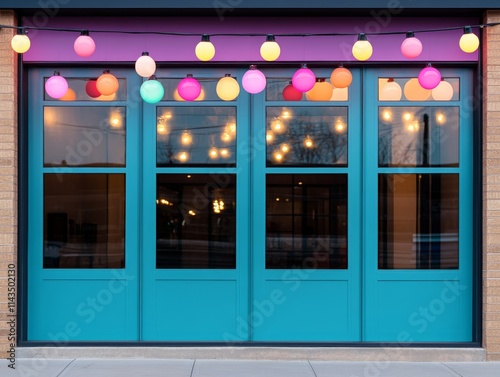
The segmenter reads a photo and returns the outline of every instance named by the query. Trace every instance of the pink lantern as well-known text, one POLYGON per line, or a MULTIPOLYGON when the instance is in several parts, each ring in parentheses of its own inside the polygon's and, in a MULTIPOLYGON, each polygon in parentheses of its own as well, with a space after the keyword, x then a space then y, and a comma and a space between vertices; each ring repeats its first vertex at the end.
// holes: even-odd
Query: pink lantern
POLYGON ((282 94, 283 98, 287 101, 298 101, 302 100, 303 94, 303 93, 294 88, 291 82, 290 83, 290 84, 285 87, 282 92, 282 94))
POLYGON ((243 75, 242 80, 242 85, 245 90, 246 91, 251 94, 256 94, 261 92, 265 89, 267 81, 265 76, 262 72, 257 69, 255 65, 251 65, 249 70, 243 75))
POLYGON ((186 101, 193 101, 197 99, 201 92, 201 86, 199 82, 195 79, 194 79, 192 74, 188 74, 186 78, 182 79, 177 86, 177 90, 180 97, 186 101))
POLYGON ((47 80, 45 84, 45 89, 48 95, 53 98, 58 99, 62 98, 68 91, 68 84, 65 78, 61 76, 59 72, 54 72, 54 75, 47 80))
POLYGON ((94 53, 96 46, 94 40, 89 36, 89 32, 87 31, 82 31, 80 36, 75 40, 74 45, 74 49, 77 55, 81 57, 88 57, 94 53))
POLYGON ((422 88, 430 90, 436 88, 440 84, 441 80, 441 75, 439 71, 435 68, 428 64, 428 66, 420 71, 418 77, 418 81, 422 88))
POLYGON ((403 55, 407 58, 414 58, 418 57, 421 53, 423 48, 422 44, 420 40, 416 38, 413 32, 408 32, 406 35, 406 39, 402 42, 401 47, 401 51, 403 55))
POLYGON ((312 89, 316 82, 316 78, 314 74, 311 70, 307 68, 306 64, 303 64, 301 68, 295 72, 292 78, 292 86, 300 92, 306 92, 312 89))
POLYGON ((101 96, 101 93, 98 91, 97 86, 97 79, 89 79, 86 84, 85 87, 86 92, 89 97, 94 98, 101 96))

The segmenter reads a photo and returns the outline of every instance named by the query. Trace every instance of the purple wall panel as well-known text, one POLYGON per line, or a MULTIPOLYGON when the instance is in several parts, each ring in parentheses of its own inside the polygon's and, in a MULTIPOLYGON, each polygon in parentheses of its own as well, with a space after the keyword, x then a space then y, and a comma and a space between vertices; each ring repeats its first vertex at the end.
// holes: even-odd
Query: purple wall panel
MULTIPOLYGON (((73 50, 73 42, 80 33, 76 32, 38 31, 31 30, 29 34, 32 44, 31 48, 23 57, 25 62, 133 62, 140 56, 142 51, 148 51, 157 62, 183 62, 198 61, 195 56, 194 49, 202 33, 255 33, 262 34, 299 33, 353 33, 366 32, 375 52, 369 61, 391 62, 396 61, 413 61, 428 62, 451 61, 477 61, 478 53, 467 54, 461 51, 458 45, 458 40, 462 34, 461 30, 415 34, 422 41, 424 48, 420 57, 414 60, 404 58, 399 49, 405 35, 370 36, 370 33, 380 32, 403 31, 465 26, 478 23, 477 19, 459 18, 394 18, 387 20, 378 20, 374 18, 226 18, 222 22, 217 18, 69 18, 51 18, 48 24, 40 26, 75 29, 89 29, 97 45, 96 51, 90 58, 79 58, 73 50), (139 35, 92 32, 93 30, 162 31, 166 32, 199 33, 200 36, 182 36, 139 35)), ((357 38, 353 36, 318 37, 276 37, 282 51, 278 62, 351 62, 355 60, 351 54, 351 47, 357 38)), ((211 38, 216 48, 215 62, 238 62, 255 63, 264 62, 259 53, 260 46, 264 41, 265 37, 215 36, 211 38)), ((37 25, 30 20, 25 20, 27 25, 37 25)))

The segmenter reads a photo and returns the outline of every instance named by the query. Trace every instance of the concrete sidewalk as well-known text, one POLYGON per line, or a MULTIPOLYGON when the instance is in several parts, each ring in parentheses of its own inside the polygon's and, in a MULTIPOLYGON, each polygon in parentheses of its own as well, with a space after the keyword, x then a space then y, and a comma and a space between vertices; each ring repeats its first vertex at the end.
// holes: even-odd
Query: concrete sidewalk
POLYGON ((372 362, 308 361, 230 360, 183 359, 173 360, 147 359, 16 359, 15 369, 9 368, 9 361, 0 359, 0 377, 145 377, 423 377, 500 377, 500 362, 372 362))

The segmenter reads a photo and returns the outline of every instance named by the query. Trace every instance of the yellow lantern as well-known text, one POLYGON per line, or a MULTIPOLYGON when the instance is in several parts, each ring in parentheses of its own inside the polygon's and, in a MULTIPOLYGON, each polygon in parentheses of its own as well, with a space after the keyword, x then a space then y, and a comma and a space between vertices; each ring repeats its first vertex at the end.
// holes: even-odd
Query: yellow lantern
POLYGON ((330 83, 326 82, 324 78, 319 78, 313 87, 310 91, 306 92, 306 98, 311 101, 328 101, 331 99, 333 92, 333 87, 330 83))
POLYGON ((459 43, 461 50, 467 53, 472 53, 476 51, 478 49, 479 45, 479 38, 473 33, 472 32, 472 27, 468 26, 464 28, 464 33, 461 37, 459 43))
POLYGON ((280 47, 278 44, 275 39, 275 36, 271 34, 268 34, 265 42, 262 44, 260 49, 260 53, 263 59, 267 61, 273 61, 277 60, 280 55, 281 49, 280 51, 280 47))
POLYGON ((216 87, 216 91, 219 98, 225 101, 231 101, 235 99, 239 95, 240 91, 240 87, 236 79, 232 78, 230 74, 226 74, 225 77, 221 78, 218 82, 216 87))
POLYGON ((365 61, 369 59, 372 55, 373 51, 372 45, 370 43, 367 39, 365 34, 364 33, 360 33, 358 37, 358 39, 355 43, 352 48, 352 53, 355 58, 360 61, 365 61))
POLYGON ((30 47, 30 40, 26 34, 25 35, 23 31, 20 31, 20 34, 15 35, 12 39, 11 41, 11 45, 14 51, 18 53, 24 53, 28 51, 30 47))
POLYGON ((197 45, 195 49, 195 53, 198 59, 202 61, 210 61, 215 55, 215 49, 214 45, 210 41, 210 36, 207 34, 203 34, 201 40, 197 45))
POLYGON ((419 82, 417 78, 412 78, 405 84, 404 89, 404 94, 407 100, 412 101, 424 101, 428 100, 431 95, 431 90, 423 89, 419 82))

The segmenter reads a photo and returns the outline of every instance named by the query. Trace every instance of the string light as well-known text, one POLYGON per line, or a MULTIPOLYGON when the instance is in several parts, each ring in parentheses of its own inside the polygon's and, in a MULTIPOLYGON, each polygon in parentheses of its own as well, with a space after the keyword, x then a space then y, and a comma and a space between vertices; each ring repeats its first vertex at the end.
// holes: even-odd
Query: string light
POLYGON ((74 45, 74 50, 78 56, 83 57, 88 57, 92 55, 95 51, 96 47, 94 40, 89 36, 89 32, 86 30, 84 30, 79 37, 75 40, 74 45))
POLYGON ((368 41, 365 33, 361 33, 358 35, 358 39, 355 43, 352 48, 352 54, 357 60, 361 61, 365 61, 369 59, 372 55, 373 52, 373 48, 369 41, 368 41))
POLYGON ((226 74, 225 77, 221 78, 218 82, 216 88, 216 92, 220 99, 227 101, 231 101, 237 98, 240 92, 240 87, 238 83, 230 74, 226 74))
POLYGON ((136 60, 135 65, 135 69, 138 75, 142 77, 148 78, 155 74, 156 68, 156 64, 153 58, 150 57, 148 52, 143 52, 141 56, 136 60))
POLYGON ((201 38, 201 41, 196 45, 195 52, 196 57, 201 61, 210 61, 215 55, 215 48, 211 41, 210 40, 210 36, 207 34, 203 34, 201 38))
POLYGON ((201 86, 199 82, 195 79, 194 79, 192 74, 188 74, 186 78, 182 79, 177 86, 177 90, 180 97, 186 101, 192 101, 196 100, 201 93, 201 86))
POLYGON ((262 72, 257 69, 255 65, 250 65, 250 69, 243 75, 242 79, 242 83, 243 87, 248 93, 252 94, 256 94, 261 92, 265 89, 266 85, 266 77, 262 72))
POLYGON ((69 88, 67 82, 65 78, 61 76, 59 72, 54 72, 54 75, 47 80, 45 84, 45 89, 48 95, 53 98, 58 99, 62 98, 67 93, 69 88))
POLYGON ((281 50, 279 45, 278 44, 275 39, 275 36, 271 34, 267 34, 266 41, 262 44, 260 49, 260 53, 263 59, 267 61, 273 61, 277 60, 280 55, 281 50))
POLYGON ((333 70, 330 77, 330 81, 332 85, 336 88, 347 88, 352 82, 352 75, 350 71, 341 65, 337 68, 333 70))
POLYGON ((472 53, 474 52, 478 49, 479 45, 479 39, 476 35, 472 33, 472 29, 470 26, 466 26, 465 28, 464 26, 464 33, 461 37, 459 41, 459 45, 462 51, 466 52, 467 53, 472 53))
POLYGON ((191 144, 192 142, 192 138, 191 134, 187 131, 184 131, 181 136, 181 144, 185 146, 187 146, 191 144))
MULTIPOLYGON (((31 45, 31 43, 29 37, 24 33, 26 33, 25 29, 21 28, 18 29, 18 34, 14 35, 14 36, 11 40, 11 46, 15 52, 20 53, 24 53, 28 51, 31 45)), ((0 29, 1 28, 6 26, 0 25, 0 29)))
POLYGON ((119 88, 119 81, 115 76, 111 74, 109 70, 105 70, 101 76, 97 79, 96 86, 97 89, 102 95, 107 96, 115 94, 119 88))
POLYGON ((411 59, 416 58, 421 54, 423 47, 421 41, 417 38, 415 36, 414 32, 408 32, 404 41, 402 42, 401 47, 401 51, 403 55, 404 56, 411 59))
POLYGON ((430 90, 437 87, 441 81, 441 75, 439 71, 435 68, 428 64, 428 66, 421 70, 418 76, 418 81, 422 88, 430 90))
POLYGON ((323 78, 318 78, 315 84, 311 90, 306 93, 306 98, 311 101, 329 101, 333 93, 333 86, 329 83, 323 78))
POLYGON ((163 98, 164 94, 164 89, 161 83, 160 83, 153 74, 150 79, 144 82, 143 83, 140 88, 140 94, 143 100, 148 103, 153 104, 158 103, 163 98))
POLYGON ((300 92, 306 92, 312 89, 316 82, 316 78, 313 72, 308 68, 306 64, 303 64, 300 69, 295 72, 292 77, 292 84, 294 88, 300 92))

